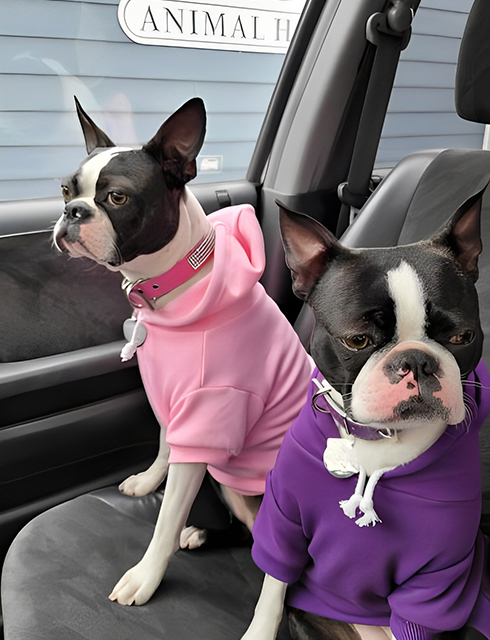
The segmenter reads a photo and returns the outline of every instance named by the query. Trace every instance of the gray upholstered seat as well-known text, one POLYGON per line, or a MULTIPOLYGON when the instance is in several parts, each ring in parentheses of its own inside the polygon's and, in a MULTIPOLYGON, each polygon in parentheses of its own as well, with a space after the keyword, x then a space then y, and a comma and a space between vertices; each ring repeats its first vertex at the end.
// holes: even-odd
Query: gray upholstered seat
MULTIPOLYGON (((263 576, 250 559, 250 550, 247 546, 178 552, 172 559, 164 582, 148 604, 142 607, 124 607, 108 600, 108 595, 124 570, 135 564, 142 556, 150 540, 161 499, 161 493, 134 499, 123 496, 113 487, 79 497, 38 516, 23 529, 10 549, 4 570, 2 596, 5 615, 5 638, 12 640, 154 640, 165 638, 173 640, 228 640, 241 637, 251 618, 263 576)), ((283 632, 281 638, 285 640, 290 636, 283 632)))

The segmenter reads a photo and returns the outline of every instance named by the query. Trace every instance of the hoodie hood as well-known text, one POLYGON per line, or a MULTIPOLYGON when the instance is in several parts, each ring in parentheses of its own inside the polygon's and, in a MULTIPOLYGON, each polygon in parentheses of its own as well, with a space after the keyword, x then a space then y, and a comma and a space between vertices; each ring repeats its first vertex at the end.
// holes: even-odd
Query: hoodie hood
POLYGON ((184 328, 199 324, 200 328, 212 318, 215 326, 218 315, 223 315, 223 321, 240 313, 252 304, 253 290, 265 268, 265 252, 262 232, 253 208, 249 205, 239 205, 220 210, 207 216, 216 231, 216 240, 212 272, 177 298, 160 309, 154 310, 144 308, 137 313, 147 327, 153 325, 184 328))

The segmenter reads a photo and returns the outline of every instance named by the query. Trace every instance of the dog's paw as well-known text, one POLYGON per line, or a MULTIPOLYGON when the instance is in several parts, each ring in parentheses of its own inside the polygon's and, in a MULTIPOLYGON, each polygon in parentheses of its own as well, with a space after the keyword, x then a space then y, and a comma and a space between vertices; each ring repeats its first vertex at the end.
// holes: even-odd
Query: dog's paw
POLYGON ((126 495, 135 497, 144 496, 156 490, 166 477, 166 470, 163 474, 161 471, 157 472, 150 469, 148 470, 131 476, 121 483, 118 488, 120 492, 126 495))
POLYGON ((116 601, 122 605, 143 605, 150 599, 158 587, 163 577, 164 572, 150 566, 143 561, 136 565, 124 574, 108 597, 112 601, 116 601))
POLYGON ((180 547, 183 549, 196 549, 203 545, 206 541, 207 533, 205 529, 200 529, 193 526, 190 526, 183 529, 181 533, 180 540, 180 547))

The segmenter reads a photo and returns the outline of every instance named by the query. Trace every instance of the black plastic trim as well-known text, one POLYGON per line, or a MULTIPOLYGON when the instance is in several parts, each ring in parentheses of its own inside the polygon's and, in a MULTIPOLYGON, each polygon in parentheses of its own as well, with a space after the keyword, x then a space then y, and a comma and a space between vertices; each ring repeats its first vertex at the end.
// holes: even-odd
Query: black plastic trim
POLYGON ((119 355, 125 341, 116 342, 53 356, 44 357, 33 360, 0 364, 0 399, 15 395, 45 388, 122 369, 126 367, 136 366, 137 358, 125 363, 122 362, 119 355))
POLYGON ((278 126, 281 120, 293 86, 310 42, 311 38, 327 0, 310 0, 305 7, 300 21, 294 35, 282 68, 266 114, 261 129, 248 170, 247 178, 250 182, 258 184, 262 181, 262 175, 270 154, 275 138, 278 126))

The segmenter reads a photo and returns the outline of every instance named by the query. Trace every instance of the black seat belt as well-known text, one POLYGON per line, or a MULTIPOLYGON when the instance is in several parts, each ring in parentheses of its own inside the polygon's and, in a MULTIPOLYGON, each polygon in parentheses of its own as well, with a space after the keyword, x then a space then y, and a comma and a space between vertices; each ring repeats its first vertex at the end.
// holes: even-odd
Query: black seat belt
POLYGON ((401 51, 407 46, 410 39, 412 17, 421 0, 395 0, 386 12, 373 14, 366 24, 366 38, 377 47, 360 119, 347 180, 338 187, 338 196, 342 203, 337 226, 337 237, 340 237, 349 225, 353 218, 352 212, 357 212, 364 204, 371 193, 370 184, 376 155, 396 72, 401 51))

